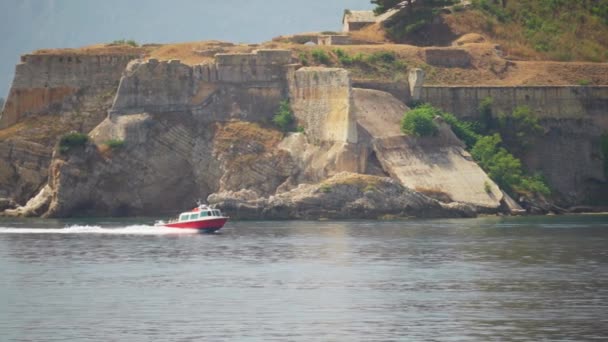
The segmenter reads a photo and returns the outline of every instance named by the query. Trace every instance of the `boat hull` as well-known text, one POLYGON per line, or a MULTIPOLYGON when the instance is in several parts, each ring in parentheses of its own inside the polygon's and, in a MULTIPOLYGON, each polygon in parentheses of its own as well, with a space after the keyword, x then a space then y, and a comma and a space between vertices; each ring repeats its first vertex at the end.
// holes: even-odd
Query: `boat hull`
POLYGON ((229 218, 219 217, 217 218, 194 221, 177 222, 167 223, 164 224, 165 227, 181 229, 194 229, 203 231, 208 232, 213 232, 218 230, 222 228, 229 218))

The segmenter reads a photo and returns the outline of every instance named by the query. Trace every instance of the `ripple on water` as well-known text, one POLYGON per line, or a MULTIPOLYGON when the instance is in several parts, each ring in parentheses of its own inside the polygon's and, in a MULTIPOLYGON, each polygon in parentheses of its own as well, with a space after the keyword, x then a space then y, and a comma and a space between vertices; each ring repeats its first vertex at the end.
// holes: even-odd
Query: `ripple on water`
POLYGON ((517 219, 429 220, 394 222, 231 222, 221 234, 205 235, 138 224, 121 225, 116 222, 65 224, 47 228, 21 221, 14 225, 0 220, 0 298, 2 302, 0 330, 7 341, 156 340, 355 340, 376 341, 399 340, 607 340, 608 294, 608 227, 605 219, 517 219))

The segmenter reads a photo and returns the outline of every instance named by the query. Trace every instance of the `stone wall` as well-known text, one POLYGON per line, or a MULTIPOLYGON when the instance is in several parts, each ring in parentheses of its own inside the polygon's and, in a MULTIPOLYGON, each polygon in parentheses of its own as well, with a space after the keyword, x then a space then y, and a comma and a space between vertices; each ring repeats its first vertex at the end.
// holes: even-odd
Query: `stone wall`
POLYGON ((467 51, 462 49, 446 48, 428 48, 424 50, 425 62, 430 65, 444 67, 458 67, 465 68, 470 66, 471 62, 471 57, 467 51))
POLYGON ((318 45, 347 45, 351 44, 351 41, 350 36, 346 35, 322 35, 318 37, 317 42, 318 45))
POLYGON ((160 61, 153 59, 145 61, 139 60, 131 62, 127 68, 118 88, 117 94, 110 115, 149 112, 153 113, 193 111, 210 115, 215 119, 221 119, 226 117, 225 113, 232 112, 240 118, 258 121, 251 115, 255 112, 272 114, 284 94, 286 87, 286 65, 291 62, 291 52, 286 50, 258 50, 253 53, 243 54, 217 54, 213 63, 190 66, 182 63, 178 60, 160 61), (221 102, 226 105, 229 100, 229 106, 220 104, 224 109, 219 117, 217 112, 207 113, 206 108, 215 103, 221 102), (254 104, 261 104, 257 108, 254 104))
POLYGON ((239 83, 248 82, 270 82, 283 80, 285 72, 284 65, 291 64, 291 51, 287 50, 257 50, 251 54, 218 54, 215 56, 218 79, 221 82, 235 82, 239 83))
POLYGON ((304 128, 313 141, 317 143, 324 142, 338 142, 357 143, 357 137, 356 120, 351 110, 352 104, 351 84, 348 72, 344 69, 312 67, 305 67, 296 71, 290 88, 292 109, 299 122, 303 123, 304 128))
POLYGON ((425 86, 422 90, 422 100, 460 117, 478 117, 478 106, 484 98, 489 97, 493 98, 493 112, 498 113, 510 113, 518 106, 527 105, 542 118, 580 118, 589 117, 602 126, 608 129, 608 86, 523 86, 509 87, 475 86, 468 87, 458 86, 425 86))
POLYGON ((530 107, 540 119, 544 132, 535 139, 526 150, 518 154, 527 169, 533 172, 541 171, 559 199, 562 205, 567 206, 580 203, 586 199, 600 183, 605 183, 602 156, 600 150, 600 135, 608 130, 608 86, 528 86, 506 87, 449 87, 429 86, 423 87, 422 100, 460 117, 475 118, 479 116, 478 107, 483 98, 491 97, 493 101, 492 109, 494 114, 503 113, 509 114, 518 106, 524 105, 530 107))
POLYGON ((84 88, 94 88, 109 91, 116 87, 123 71, 128 63, 138 55, 80 55, 76 54, 58 55, 40 55, 32 54, 21 56, 21 62, 15 67, 15 76, 4 109, 0 118, 0 129, 13 125, 28 116, 46 112, 53 106, 60 106, 65 99, 84 88))

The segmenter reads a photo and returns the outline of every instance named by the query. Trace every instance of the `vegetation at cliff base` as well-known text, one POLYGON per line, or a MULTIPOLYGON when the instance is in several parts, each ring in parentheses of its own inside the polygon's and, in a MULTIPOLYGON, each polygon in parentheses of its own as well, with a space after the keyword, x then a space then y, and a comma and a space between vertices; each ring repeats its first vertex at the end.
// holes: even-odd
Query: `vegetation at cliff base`
POLYGON ((4 106, 5 101, 4 98, 0 97, 0 110, 2 110, 4 106))
POLYGON ((521 161, 508 152, 505 148, 500 146, 502 142, 501 136, 497 133, 492 135, 480 137, 471 150, 471 154, 481 167, 487 172, 489 177, 493 180, 504 190, 510 193, 536 193, 544 195, 549 195, 551 191, 540 176, 526 176, 523 171, 521 161))
MULTIPOLYGON (((504 146, 501 134, 497 132, 489 134, 488 130, 482 133, 479 127, 484 126, 479 122, 470 122, 459 119, 452 114, 444 112, 428 104, 423 104, 406 113, 402 119, 401 128, 404 133, 419 136, 428 136, 434 134, 438 131, 433 118, 440 116, 449 125, 456 136, 464 142, 474 159, 502 189, 512 194, 537 194, 548 195, 552 192, 540 175, 528 175, 524 172, 521 161, 509 152, 504 146)), ((538 125, 538 121, 529 118, 529 111, 518 107, 513 114, 518 113, 518 117, 510 120, 516 120, 520 126, 515 126, 522 128, 525 121, 533 126, 538 125)), ((524 127, 527 132, 531 129, 524 127)))
POLYGON ((273 117, 272 122, 280 128, 283 132, 287 132, 294 131, 295 127, 295 120, 290 106, 289 101, 285 100, 280 102, 279 108, 273 117))
POLYGON ((88 140, 89 140, 88 135, 82 133, 74 132, 66 134, 61 137, 59 143, 59 151, 62 153, 66 153, 72 149, 72 148, 81 147, 85 146, 88 140))

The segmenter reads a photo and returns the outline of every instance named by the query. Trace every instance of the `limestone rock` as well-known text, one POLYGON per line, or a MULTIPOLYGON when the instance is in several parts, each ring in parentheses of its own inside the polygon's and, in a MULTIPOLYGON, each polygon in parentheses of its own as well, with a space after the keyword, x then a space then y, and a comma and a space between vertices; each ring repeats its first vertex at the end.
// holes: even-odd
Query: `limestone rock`
POLYGON ((52 191, 51 193, 51 189, 48 185, 43 187, 39 193, 28 201, 24 206, 6 210, 2 213, 6 216, 20 216, 25 217, 40 216, 45 213, 51 201, 52 191))
POLYGON ((243 219, 267 219, 271 218, 292 219, 315 219, 322 218, 337 219, 397 217, 471 217, 476 215, 472 207, 461 204, 444 204, 402 186, 396 181, 390 178, 348 173, 344 172, 336 175, 319 184, 301 184, 291 191, 261 199, 239 193, 226 193, 214 194, 208 198, 209 203, 220 208, 234 218, 243 219))
POLYGON ((473 160, 464 149, 464 145, 453 133, 447 124, 438 119, 439 133, 432 137, 417 138, 403 135, 400 131, 400 121, 408 108, 390 94, 374 90, 354 89, 354 98, 357 120, 370 139, 375 155, 386 172, 406 186, 429 195, 446 200, 465 203, 490 210, 496 210, 500 205, 502 194, 499 188, 473 160), (490 192, 486 191, 486 184, 490 186, 490 192))

